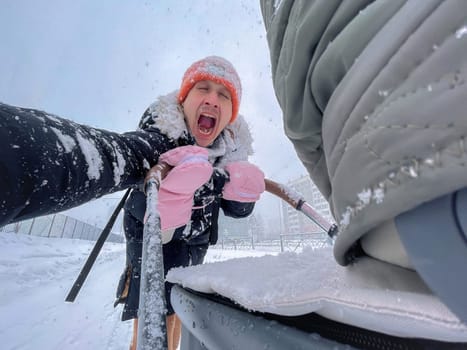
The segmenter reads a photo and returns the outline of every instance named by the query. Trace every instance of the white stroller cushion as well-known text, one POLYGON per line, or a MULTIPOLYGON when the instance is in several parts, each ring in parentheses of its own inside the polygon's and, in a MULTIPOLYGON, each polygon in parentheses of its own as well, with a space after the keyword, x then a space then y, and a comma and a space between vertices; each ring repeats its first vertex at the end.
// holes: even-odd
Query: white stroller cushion
POLYGON ((332 248, 318 249, 305 248, 301 253, 284 253, 259 257, 248 257, 189 267, 172 269, 167 276, 167 280, 200 292, 218 294, 231 300, 249 310, 288 316, 297 316, 314 312, 324 317, 347 324, 400 337, 415 337, 454 342, 467 342, 467 326, 458 319, 437 297, 433 295, 414 271, 406 269, 367 257, 359 259, 356 264, 346 267, 338 266, 333 257, 332 248))

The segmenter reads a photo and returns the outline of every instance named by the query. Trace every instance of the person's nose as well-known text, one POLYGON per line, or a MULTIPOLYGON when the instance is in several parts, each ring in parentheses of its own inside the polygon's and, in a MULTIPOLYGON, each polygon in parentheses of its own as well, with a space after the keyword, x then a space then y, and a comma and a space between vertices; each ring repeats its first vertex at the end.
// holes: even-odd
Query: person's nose
POLYGON ((219 98, 217 93, 213 91, 206 95, 204 102, 204 104, 206 104, 216 108, 218 108, 219 104, 219 98))

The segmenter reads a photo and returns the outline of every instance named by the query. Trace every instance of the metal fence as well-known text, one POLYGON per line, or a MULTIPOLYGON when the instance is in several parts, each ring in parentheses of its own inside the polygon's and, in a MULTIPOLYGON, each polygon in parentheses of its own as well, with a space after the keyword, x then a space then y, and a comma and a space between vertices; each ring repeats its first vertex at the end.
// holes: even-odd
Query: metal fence
MULTIPOLYGON (((46 237, 66 238, 96 241, 103 229, 62 214, 55 214, 53 215, 39 217, 0 227, 0 232, 13 232, 23 234, 46 237)), ((278 239, 263 240, 259 241, 250 235, 232 237, 226 236, 220 238, 214 248, 229 250, 252 250, 278 252, 291 251, 299 251, 305 247, 310 246, 314 248, 322 248, 332 245, 332 240, 323 232, 317 233, 281 234, 278 239)), ((107 239, 108 242, 123 243, 125 237, 121 234, 111 233, 107 239)))
MULTIPOLYGON (((62 214, 54 214, 52 215, 44 216, 31 219, 0 227, 0 232, 12 232, 44 237, 67 238, 95 241, 102 231, 102 229, 84 222, 62 214)), ((112 232, 107 239, 108 242, 121 243, 125 241, 123 236, 112 232)))
POLYGON ((229 250, 252 250, 277 252, 292 251, 300 251, 305 247, 310 246, 315 249, 332 246, 333 242, 331 238, 328 237, 326 233, 321 232, 317 233, 284 234, 280 235, 279 239, 264 240, 256 242, 252 236, 222 237, 216 244, 215 248, 229 250))

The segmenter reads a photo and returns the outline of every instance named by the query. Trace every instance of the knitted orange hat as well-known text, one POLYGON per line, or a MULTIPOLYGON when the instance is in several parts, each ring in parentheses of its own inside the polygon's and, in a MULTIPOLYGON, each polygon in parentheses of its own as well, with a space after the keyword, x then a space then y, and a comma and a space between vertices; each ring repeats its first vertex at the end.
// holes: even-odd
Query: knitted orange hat
POLYGON ((230 91, 232 102, 232 115, 230 123, 234 122, 238 114, 241 97, 241 85, 239 76, 231 63, 225 59, 217 56, 210 56, 193 63, 186 71, 183 77, 180 89, 178 95, 179 104, 183 102, 189 92, 196 83, 203 80, 209 80, 223 85, 230 91))

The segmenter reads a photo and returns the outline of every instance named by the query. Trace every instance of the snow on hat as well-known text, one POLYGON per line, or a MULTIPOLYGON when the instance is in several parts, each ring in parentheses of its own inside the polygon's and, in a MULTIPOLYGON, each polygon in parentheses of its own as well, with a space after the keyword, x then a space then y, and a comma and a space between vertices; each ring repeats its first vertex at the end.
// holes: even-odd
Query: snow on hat
POLYGON ((241 86, 240 79, 235 69, 231 63, 225 59, 217 56, 209 56, 193 63, 186 71, 183 77, 178 96, 178 100, 181 104, 185 99, 189 92, 196 83, 203 80, 209 80, 223 85, 230 91, 232 102, 232 115, 230 123, 234 122, 238 114, 241 97, 241 86))

